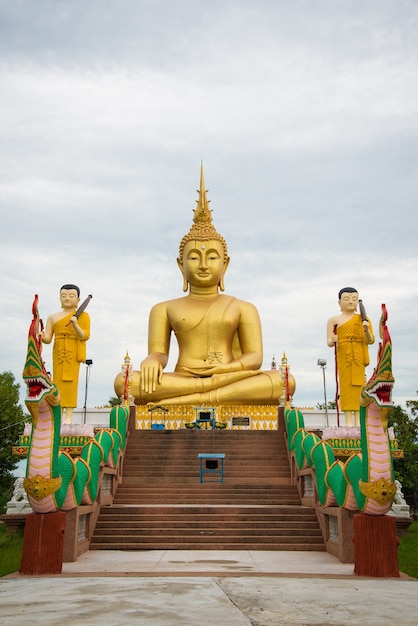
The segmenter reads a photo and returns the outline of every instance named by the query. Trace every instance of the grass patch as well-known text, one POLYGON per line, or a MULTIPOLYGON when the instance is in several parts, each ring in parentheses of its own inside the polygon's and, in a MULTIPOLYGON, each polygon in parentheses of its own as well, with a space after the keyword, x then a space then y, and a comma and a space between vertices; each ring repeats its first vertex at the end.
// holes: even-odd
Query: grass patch
POLYGON ((399 570, 411 577, 418 579, 418 521, 414 521, 409 527, 406 535, 400 538, 400 544, 398 552, 399 570))
POLYGON ((4 523, 0 523, 0 577, 15 572, 19 569, 22 554, 23 542, 23 533, 19 532, 8 533, 4 523))

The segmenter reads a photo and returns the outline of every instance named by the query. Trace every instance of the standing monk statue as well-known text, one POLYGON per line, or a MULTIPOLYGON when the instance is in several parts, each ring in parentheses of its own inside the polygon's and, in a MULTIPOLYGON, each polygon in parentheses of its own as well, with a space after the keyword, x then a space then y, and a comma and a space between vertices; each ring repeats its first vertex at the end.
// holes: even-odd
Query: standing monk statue
MULTIPOLYGON (((60 290, 60 299, 62 310, 49 316, 42 337, 43 343, 50 344, 54 336, 53 355, 53 381, 57 386, 61 396, 61 406, 65 413, 64 423, 71 424, 73 410, 77 405, 79 371, 80 363, 86 361, 86 342, 90 337, 90 317, 85 311, 77 311, 80 293, 79 287, 73 284, 64 284, 60 290)), ((88 298, 82 306, 87 304, 88 298)))
POLYGON ((338 296, 341 313, 330 318, 327 324, 327 343, 329 347, 334 347, 336 354, 336 363, 339 386, 340 408, 344 412, 346 425, 353 426, 352 418, 354 413, 356 427, 359 426, 360 406, 360 398, 361 390, 365 383, 365 369, 369 363, 369 356, 368 345, 373 344, 375 340, 371 323, 363 310, 362 314, 356 313, 360 301, 357 290, 351 287, 346 287, 340 290, 338 296))
MULTIPOLYGON (((204 184, 203 167, 201 173, 199 196, 191 229, 181 240, 177 262, 183 277, 183 291, 189 293, 185 296, 157 304, 150 311, 148 337, 148 356, 141 363, 140 370, 132 373, 131 391, 136 403, 141 405, 156 402, 163 404, 233 404, 237 403, 276 404, 284 393, 284 385, 279 370, 259 371, 263 360, 261 327, 257 310, 252 304, 224 294, 224 277, 229 261, 226 242, 213 225, 204 184), (171 333, 176 335, 179 351, 178 360, 173 373, 163 373, 168 361, 171 333)), ((115 390, 118 396, 123 396, 124 377, 120 374, 115 379, 115 390)), ((294 392, 294 379, 290 383, 290 393, 294 392)))

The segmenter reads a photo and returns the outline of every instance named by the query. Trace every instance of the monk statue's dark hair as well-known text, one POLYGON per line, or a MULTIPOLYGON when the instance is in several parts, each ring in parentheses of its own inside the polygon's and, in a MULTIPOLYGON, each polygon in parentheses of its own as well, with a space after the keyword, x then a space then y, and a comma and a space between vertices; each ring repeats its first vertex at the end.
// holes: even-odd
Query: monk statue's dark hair
POLYGON ((60 291, 64 289, 69 290, 73 289, 77 291, 78 297, 80 296, 80 289, 77 285, 73 284, 65 284, 61 287, 60 291))
POLYGON ((341 298, 341 296, 344 292, 349 293, 358 293, 358 290, 352 287, 345 287, 340 290, 338 294, 338 300, 342 299, 341 298))

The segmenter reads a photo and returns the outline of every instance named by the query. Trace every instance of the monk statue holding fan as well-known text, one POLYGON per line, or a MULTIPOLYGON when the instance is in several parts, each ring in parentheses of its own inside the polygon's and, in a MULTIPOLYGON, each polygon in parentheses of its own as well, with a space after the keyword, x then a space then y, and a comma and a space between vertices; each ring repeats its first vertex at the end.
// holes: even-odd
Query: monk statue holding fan
POLYGON ((352 427, 354 414, 355 425, 359 427, 360 405, 360 393, 366 381, 365 370, 370 361, 369 356, 368 345, 373 344, 375 340, 371 323, 366 314, 364 306, 356 289, 349 287, 344 287, 337 295, 341 313, 330 318, 327 324, 327 345, 335 349, 338 387, 337 400, 339 407, 344 412, 346 425, 352 427), (360 313, 356 313, 359 306, 360 313))
POLYGON ((92 296, 88 296, 84 302, 78 307, 80 296, 80 290, 78 286, 73 284, 64 284, 60 290, 60 299, 62 310, 52 314, 48 317, 42 336, 42 342, 49 345, 54 337, 53 352, 53 381, 57 385, 61 398, 61 406, 64 413, 64 423, 71 424, 72 420, 73 409, 77 407, 78 385, 80 363, 86 362, 86 343, 90 336, 90 316, 84 311, 92 296))

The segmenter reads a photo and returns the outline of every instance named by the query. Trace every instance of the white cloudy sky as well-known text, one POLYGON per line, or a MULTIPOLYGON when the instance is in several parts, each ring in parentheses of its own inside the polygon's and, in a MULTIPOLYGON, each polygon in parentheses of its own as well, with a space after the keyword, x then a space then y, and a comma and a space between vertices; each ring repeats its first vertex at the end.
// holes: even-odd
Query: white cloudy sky
MULTIPOLYGON (((417 239, 418 141, 418 3, 414 0, 93 0, 0 0, 0 200, 2 211, 0 274, 2 290, 0 371, 11 370, 20 383, 34 293, 38 293, 41 317, 59 309, 58 290, 66 281, 80 284, 83 298, 93 293, 89 309, 93 329, 87 356, 93 360, 87 405, 104 405, 113 393, 113 380, 127 349, 136 367, 147 353, 147 313, 155 302, 182 295, 182 280, 176 264, 179 240, 191 225, 202 158, 215 225, 228 241, 231 262, 226 279, 226 292, 257 304, 263 324, 264 368, 285 351, 298 385, 295 404, 312 407, 323 400, 322 374, 316 359, 327 358, 327 399, 335 394, 333 352, 325 343, 326 319, 338 312, 337 295, 341 286, 356 286, 377 331, 381 303, 387 304, 394 353, 395 403, 415 398, 418 387, 418 266, 417 239)), ((85 368, 81 370, 79 405, 83 406, 85 368)), ((49 346, 44 348, 45 362, 52 367, 49 346)), ((370 351, 373 365, 377 347, 370 351)))

